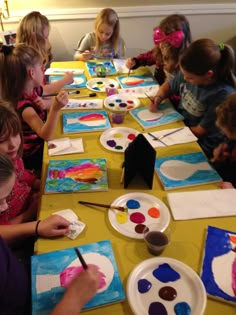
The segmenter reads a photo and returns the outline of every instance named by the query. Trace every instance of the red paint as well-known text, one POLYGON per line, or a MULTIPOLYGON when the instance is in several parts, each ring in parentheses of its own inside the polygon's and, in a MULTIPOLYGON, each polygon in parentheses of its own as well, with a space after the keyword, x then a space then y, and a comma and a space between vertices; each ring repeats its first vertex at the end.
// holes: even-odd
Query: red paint
POLYGON ((158 209, 154 207, 150 208, 148 211, 148 215, 153 218, 159 218, 160 217, 160 213, 159 209, 158 209))
POLYGON ((134 140, 136 137, 136 135, 134 134, 129 134, 127 138, 130 140, 134 140))
POLYGON ((140 224, 144 222, 145 222, 145 217, 142 213, 138 212, 135 212, 130 215, 130 219, 133 223, 140 224))

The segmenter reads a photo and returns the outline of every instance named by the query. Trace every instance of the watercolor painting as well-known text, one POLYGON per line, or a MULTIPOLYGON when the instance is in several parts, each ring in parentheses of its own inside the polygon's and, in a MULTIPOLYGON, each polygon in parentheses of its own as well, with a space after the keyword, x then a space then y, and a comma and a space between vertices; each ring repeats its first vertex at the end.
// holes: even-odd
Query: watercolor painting
POLYGON ((94 112, 87 111, 85 112, 78 112, 64 113, 62 114, 63 128, 63 132, 66 133, 73 133, 86 132, 99 131, 107 129, 111 127, 108 115, 106 111, 105 110, 102 110, 94 112))
POLYGON ((156 158, 155 166, 155 170, 161 181, 163 185, 165 190, 171 189, 175 189, 190 186, 201 185, 216 182, 223 181, 219 175, 213 167, 209 164, 207 159, 202 152, 197 152, 193 153, 160 158, 156 158))
POLYGON ((95 92, 105 92, 106 90, 106 88, 117 88, 119 87, 119 83, 116 80, 108 78, 104 77, 106 78, 94 78, 87 81, 87 88, 95 92))
POLYGON ((62 110, 68 110, 73 109, 71 110, 78 109, 102 109, 103 107, 103 100, 101 99, 92 99, 84 100, 69 99, 69 101, 66 106, 63 107, 62 110))
POLYGON ((48 168, 45 186, 45 193, 64 193, 92 191, 103 191, 108 189, 107 173, 106 160, 103 158, 92 159, 88 158, 86 159, 64 160, 49 160, 48 168))
POLYGON ((113 63, 116 69, 117 73, 133 73, 133 70, 129 70, 126 66, 126 59, 122 59, 114 58, 113 61, 113 63))
MULTIPOLYGON (((79 274, 83 269, 79 260, 75 252, 74 248, 67 248, 67 249, 31 256, 32 293, 32 315, 49 315, 51 311, 61 298, 66 288, 75 276, 79 274)), ((109 240, 105 240, 94 243, 77 246, 82 255, 87 265, 95 265, 101 273, 101 278, 98 292, 83 308, 82 310, 90 309, 95 307, 104 306, 108 304, 119 302, 125 299, 125 295, 113 251, 111 243, 109 240)))
POLYGON ((123 88, 118 90, 119 92, 119 94, 128 95, 129 97, 142 98, 147 98, 147 94, 150 97, 155 97, 159 89, 159 85, 157 83, 156 85, 148 86, 137 87, 133 86, 132 88, 123 88))
POLYGON ((236 303, 236 232, 229 231, 212 226, 208 226, 203 257, 203 261, 201 274, 201 278, 205 286, 208 296, 225 301, 225 302, 236 303))
POLYGON ((143 314, 154 315, 160 314, 161 315, 203 315, 206 307, 206 292, 203 284, 197 273, 184 263, 175 259, 166 257, 155 257, 143 261, 136 266, 129 276, 127 284, 127 296, 131 309, 135 315, 143 314))
POLYGON ((157 85, 157 81, 154 79, 152 75, 148 74, 138 75, 134 75, 132 74, 128 77, 127 75, 121 76, 117 76, 117 79, 123 89, 137 87, 144 87, 148 86, 157 85))
POLYGON ((144 129, 152 128, 154 127, 163 125, 183 120, 184 118, 181 114, 176 111, 171 104, 163 103, 162 104, 161 103, 157 112, 150 112, 148 108, 146 107, 141 107, 131 110, 130 113, 144 129))
MULTIPOLYGON (((80 74, 78 75, 74 75, 74 82, 68 85, 65 85, 64 88, 67 89, 81 88, 85 88, 86 86, 86 78, 84 74, 80 74)), ((58 76, 52 75, 54 76, 49 76, 49 83, 52 83, 62 79, 63 77, 64 76, 56 75, 58 76)))
POLYGON ((116 95, 111 95, 104 99, 104 105, 107 109, 112 110, 130 110, 136 108, 140 105, 140 103, 139 99, 132 97, 128 95, 120 94, 114 94, 116 95))
POLYGON ((97 76, 97 72, 96 71, 97 67, 101 66, 105 69, 106 73, 106 75, 116 75, 117 73, 116 69, 112 62, 113 61, 107 60, 105 61, 97 61, 99 62, 93 61, 89 61, 85 63, 90 76, 97 76))

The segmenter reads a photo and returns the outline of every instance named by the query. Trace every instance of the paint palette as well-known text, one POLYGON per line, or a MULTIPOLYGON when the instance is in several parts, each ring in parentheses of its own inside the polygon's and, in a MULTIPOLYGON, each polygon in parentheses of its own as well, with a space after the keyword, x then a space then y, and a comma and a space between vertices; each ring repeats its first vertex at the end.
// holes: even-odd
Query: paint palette
POLYGON ((140 105, 140 101, 136 98, 128 96, 130 95, 115 94, 108 97, 104 100, 104 105, 107 109, 112 110, 130 110, 135 108, 139 106, 140 105))
POLYGON ((206 307, 206 294, 204 286, 199 276, 187 265, 177 260, 166 257, 154 257, 156 258, 147 259, 136 266, 129 276, 127 284, 127 295, 130 306, 135 315, 154 315, 158 314, 173 315, 184 315, 192 314, 203 315, 206 307))
POLYGON ((116 128, 111 128, 103 132, 100 138, 100 141, 103 146, 107 149, 116 152, 124 152, 127 147, 136 137, 139 133, 137 130, 131 128, 125 127, 114 127, 116 128))
POLYGON ((129 193, 119 197, 113 201, 112 205, 119 206, 127 207, 129 212, 124 212, 116 211, 109 209, 108 215, 110 222, 115 229, 122 234, 129 237, 137 239, 143 239, 143 231, 146 226, 152 223, 159 223, 163 231, 169 225, 170 215, 168 207, 159 199, 149 194, 143 193, 129 193))
POLYGON ((113 87, 113 88, 117 88, 119 87, 119 83, 116 80, 108 78, 94 78, 87 81, 87 88, 93 91, 98 92, 105 92, 106 88, 113 87))

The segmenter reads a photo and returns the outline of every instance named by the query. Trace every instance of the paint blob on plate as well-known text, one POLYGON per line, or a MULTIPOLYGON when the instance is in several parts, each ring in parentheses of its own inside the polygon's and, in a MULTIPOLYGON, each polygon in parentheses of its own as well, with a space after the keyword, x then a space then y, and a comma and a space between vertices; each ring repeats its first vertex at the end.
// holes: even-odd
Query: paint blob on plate
POLYGON ((119 84, 116 80, 108 78, 94 78, 89 80, 88 80, 86 84, 87 84, 87 88, 93 91, 98 92, 105 92, 106 88, 107 88, 111 87, 118 88, 119 84))
POLYGON ((114 110, 126 110, 128 111, 132 109, 136 108, 140 105, 140 101, 136 98, 128 96, 129 95, 119 94, 115 94, 108 97, 104 100, 104 105, 107 109, 114 110))
POLYGON ((131 128, 123 127, 117 127, 108 129, 101 135, 100 140, 101 144, 107 149, 111 151, 120 152, 124 152, 127 147, 136 137, 139 133, 137 130, 131 128))

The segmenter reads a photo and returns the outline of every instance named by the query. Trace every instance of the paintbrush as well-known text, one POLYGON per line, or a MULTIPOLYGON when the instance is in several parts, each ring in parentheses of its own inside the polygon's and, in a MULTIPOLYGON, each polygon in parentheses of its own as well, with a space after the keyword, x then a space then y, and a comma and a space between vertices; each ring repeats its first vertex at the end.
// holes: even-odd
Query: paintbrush
MULTIPOLYGON (((56 96, 60 93, 50 93, 52 94, 48 94, 42 95, 43 98, 48 97, 56 96)), ((80 91, 78 90, 74 91, 69 91, 68 94, 80 94, 80 91)))
POLYGON ((128 82, 130 75, 131 69, 129 68, 127 76, 126 82, 128 82))
POLYGON ((154 103, 154 101, 146 92, 144 93, 152 103, 153 105, 154 103))
POLYGON ((167 146, 167 144, 166 144, 157 137, 154 135, 150 133, 147 134, 150 135, 153 139, 158 141, 164 145, 165 146, 167 146))
POLYGON ((155 137, 159 140, 170 135, 175 133, 185 128, 183 127, 176 129, 172 131, 158 137, 155 137))
POLYGON ((126 211, 127 208, 120 206, 116 206, 104 204, 97 203, 84 201, 78 201, 78 203, 85 205, 90 205, 102 207, 116 210, 120 211, 124 211, 122 212, 126 211))
POLYGON ((91 93, 89 94, 77 96, 74 98, 81 98, 90 97, 94 97, 98 94, 94 93, 91 93))
POLYGON ((85 261, 82 255, 77 247, 74 247, 74 249, 78 257, 78 259, 79 259, 84 270, 85 270, 89 267, 88 266, 85 261))

